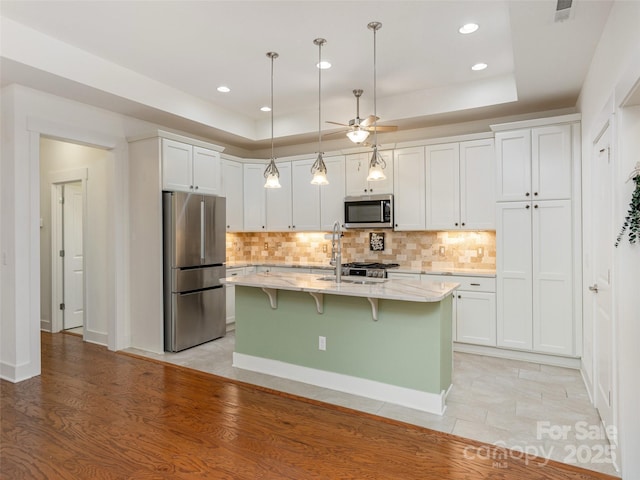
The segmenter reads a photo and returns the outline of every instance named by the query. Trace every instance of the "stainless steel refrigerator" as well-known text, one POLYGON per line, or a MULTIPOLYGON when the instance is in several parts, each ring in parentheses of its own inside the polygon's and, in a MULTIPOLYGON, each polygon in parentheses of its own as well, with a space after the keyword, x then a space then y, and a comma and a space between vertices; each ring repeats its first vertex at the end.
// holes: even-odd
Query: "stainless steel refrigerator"
POLYGON ((177 352, 209 341, 224 336, 226 331, 226 311, 225 290, 219 280, 225 277, 226 242, 225 237, 226 198, 222 197, 181 192, 163 192, 164 280, 164 313, 165 351, 177 352))

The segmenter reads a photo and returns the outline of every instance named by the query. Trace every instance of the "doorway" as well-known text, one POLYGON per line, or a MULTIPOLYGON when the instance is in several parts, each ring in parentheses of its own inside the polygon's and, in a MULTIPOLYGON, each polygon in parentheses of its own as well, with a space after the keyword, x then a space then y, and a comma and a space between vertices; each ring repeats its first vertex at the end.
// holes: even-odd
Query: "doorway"
POLYGON ((76 169, 49 173, 50 197, 50 215, 47 222, 41 222, 50 224, 50 256, 51 272, 50 276, 51 306, 51 332, 68 331, 78 334, 84 335, 86 319, 86 273, 85 256, 86 198, 86 188, 87 168, 76 169))
POLYGON ((82 181, 76 181, 62 184, 53 185, 57 200, 52 206, 56 211, 52 212, 52 216, 58 224, 53 229, 59 233, 54 240, 53 253, 58 252, 58 256, 52 255, 53 261, 60 263, 59 267, 51 270, 56 272, 58 277, 52 279, 53 289, 59 293, 53 304, 57 303, 61 318, 61 330, 68 331, 82 335, 83 331, 85 314, 84 301, 84 248, 83 244, 84 206, 84 195, 82 181))
MULTIPOLYGON (((613 194, 613 162, 611 140, 611 124, 607 123, 598 137, 594 140, 592 160, 593 226, 592 230, 593 260, 592 284, 588 287, 592 295, 592 307, 594 327, 594 361, 595 365, 594 386, 594 402, 607 432, 612 431, 606 427, 616 425, 614 403, 614 382, 615 376, 614 365, 615 345, 612 283, 613 275, 613 249, 612 240, 615 236, 612 219, 614 201, 613 194)), ((617 440, 614 436, 608 435, 611 442, 615 444, 617 440)))

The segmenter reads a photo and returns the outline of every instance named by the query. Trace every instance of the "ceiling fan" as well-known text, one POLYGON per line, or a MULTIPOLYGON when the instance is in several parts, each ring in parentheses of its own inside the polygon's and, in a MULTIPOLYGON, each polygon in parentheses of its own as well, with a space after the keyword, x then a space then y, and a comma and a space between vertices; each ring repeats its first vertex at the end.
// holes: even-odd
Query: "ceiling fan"
MULTIPOLYGON (((347 135, 352 142, 360 144, 366 140, 370 132, 376 131, 381 132, 387 132, 396 131, 398 127, 396 126, 385 126, 377 125, 376 123, 379 117, 371 115, 364 119, 361 119, 359 115, 359 102, 360 98, 363 93, 363 89, 354 89, 353 93, 356 98, 356 118, 349 120, 348 124, 330 121, 326 123, 348 127, 347 135)), ((343 133, 341 132, 335 132, 332 134, 339 133, 343 133)))

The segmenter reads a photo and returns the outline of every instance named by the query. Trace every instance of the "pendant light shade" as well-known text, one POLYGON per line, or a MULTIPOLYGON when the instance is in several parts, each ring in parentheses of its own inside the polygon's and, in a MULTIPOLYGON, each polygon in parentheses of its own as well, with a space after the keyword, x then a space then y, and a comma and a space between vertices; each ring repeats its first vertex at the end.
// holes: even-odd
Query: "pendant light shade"
MULTIPOLYGON (((322 143, 321 128, 321 84, 322 68, 318 68, 318 156, 311 168, 312 177, 311 184, 322 185, 327 185, 328 183, 326 166, 324 162, 321 141, 322 143)), ((318 64, 319 66, 322 62, 322 47, 326 42, 326 40, 322 38, 316 38, 313 43, 318 46, 319 53, 318 64)))
POLYGON ((271 58, 271 89, 270 93, 271 101, 270 108, 271 106, 271 156, 270 161, 264 172, 264 176, 266 180, 264 187, 267 188, 281 188, 279 180, 279 172, 275 163, 274 150, 274 128, 273 105, 273 69, 274 61, 279 55, 275 52, 267 52, 267 57, 271 58))
POLYGON ((378 151, 376 146, 374 146, 372 155, 370 160, 367 181, 377 181, 386 179, 383 168, 386 168, 386 163, 378 151))
POLYGON ((373 31, 373 60, 374 71, 373 82, 374 104, 374 119, 373 128, 374 134, 373 151, 369 166, 369 173, 367 179, 369 181, 378 181, 386 179, 384 172, 384 168, 386 168, 386 163, 382 158, 378 152, 377 147, 377 95, 376 72, 376 33, 383 25, 379 22, 370 22, 367 27, 373 31))

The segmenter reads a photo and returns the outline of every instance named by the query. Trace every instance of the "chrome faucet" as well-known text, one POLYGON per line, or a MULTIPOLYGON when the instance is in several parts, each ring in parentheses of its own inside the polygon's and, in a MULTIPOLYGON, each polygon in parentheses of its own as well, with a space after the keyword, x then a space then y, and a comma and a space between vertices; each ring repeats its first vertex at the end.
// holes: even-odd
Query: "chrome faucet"
POLYGON ((335 266, 336 283, 341 283, 342 267, 341 237, 342 236, 341 227, 340 221, 335 221, 333 225, 332 240, 332 254, 330 262, 331 265, 335 266))

